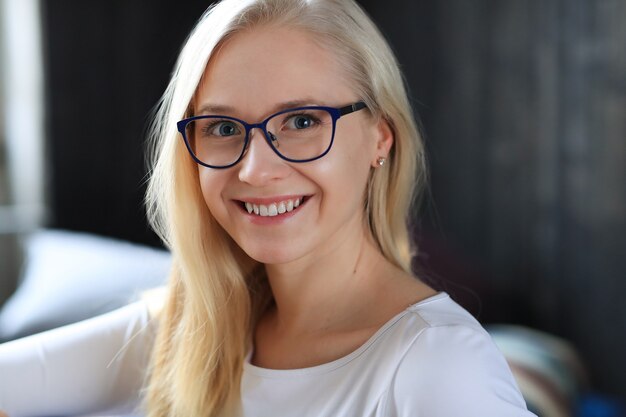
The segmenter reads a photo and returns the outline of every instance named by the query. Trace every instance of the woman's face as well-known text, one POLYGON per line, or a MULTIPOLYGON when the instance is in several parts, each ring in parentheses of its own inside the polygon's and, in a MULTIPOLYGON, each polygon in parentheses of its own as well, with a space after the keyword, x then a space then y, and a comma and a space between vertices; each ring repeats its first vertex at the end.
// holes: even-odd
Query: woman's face
MULTIPOLYGON (((366 109, 342 117, 337 122, 333 146, 329 153, 320 159, 304 163, 291 163, 280 158, 270 147, 259 129, 252 130, 247 152, 237 165, 224 169, 215 169, 199 166, 201 189, 208 208, 219 223, 250 257, 266 264, 281 264, 305 260, 314 262, 333 249, 360 239, 365 231, 363 219, 364 195, 369 174, 378 156, 386 156, 393 139, 386 123, 375 121, 366 109), (281 214, 271 216, 275 211, 286 211, 281 214)), ((358 101, 332 53, 322 48, 303 32, 291 29, 265 27, 239 33, 228 40, 210 61, 194 100, 196 114, 219 114, 257 123, 282 109, 310 105, 341 107, 358 101)))

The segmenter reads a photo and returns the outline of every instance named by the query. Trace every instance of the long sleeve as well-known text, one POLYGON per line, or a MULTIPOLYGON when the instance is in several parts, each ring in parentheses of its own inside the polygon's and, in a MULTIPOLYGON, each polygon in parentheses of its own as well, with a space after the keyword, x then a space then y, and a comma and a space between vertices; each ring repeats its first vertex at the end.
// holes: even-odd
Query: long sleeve
POLYGON ((132 412, 140 400, 140 393, 147 367, 150 351, 154 338, 154 330, 149 321, 148 311, 144 303, 135 303, 115 311, 89 320, 0 345, 0 408, 11 417, 21 417, 86 414, 104 411, 119 412, 132 412))

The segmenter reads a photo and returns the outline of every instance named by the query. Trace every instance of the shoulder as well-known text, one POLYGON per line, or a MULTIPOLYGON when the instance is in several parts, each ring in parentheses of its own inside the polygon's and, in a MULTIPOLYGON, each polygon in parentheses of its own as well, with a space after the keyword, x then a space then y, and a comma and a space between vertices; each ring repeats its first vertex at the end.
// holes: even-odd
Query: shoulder
POLYGON ((406 345, 390 387, 390 399, 399 416, 419 415, 438 416, 533 416, 528 411, 506 362, 489 335, 473 317, 444 293, 409 308, 403 319, 405 331, 412 327, 412 340, 406 345))

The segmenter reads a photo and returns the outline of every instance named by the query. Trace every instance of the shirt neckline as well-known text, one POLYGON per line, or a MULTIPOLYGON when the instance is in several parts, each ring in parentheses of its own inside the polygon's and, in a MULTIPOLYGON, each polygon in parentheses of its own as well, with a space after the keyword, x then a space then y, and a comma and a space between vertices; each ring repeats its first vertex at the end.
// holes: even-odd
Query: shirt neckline
POLYGON ((252 348, 249 352, 244 361, 244 372, 267 378, 273 378, 296 377, 305 375, 320 374, 327 373, 344 366, 355 359, 360 356, 372 345, 387 331, 403 317, 411 311, 426 304, 450 297, 446 292, 438 292, 438 293, 411 305, 388 321, 377 330, 366 342, 350 353, 333 361, 311 367, 290 369, 275 369, 259 367, 250 363, 253 351, 252 348))

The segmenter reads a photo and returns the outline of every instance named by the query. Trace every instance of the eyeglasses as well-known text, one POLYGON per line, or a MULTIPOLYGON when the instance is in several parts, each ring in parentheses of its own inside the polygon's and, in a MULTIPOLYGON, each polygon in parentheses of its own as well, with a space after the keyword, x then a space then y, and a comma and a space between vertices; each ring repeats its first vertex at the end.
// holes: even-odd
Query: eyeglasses
POLYGON ((186 146, 194 160, 199 164, 211 168, 221 169, 233 166, 243 158, 250 141, 250 132, 257 127, 262 131, 268 144, 278 156, 287 161, 300 163, 316 160, 327 154, 333 144, 336 122, 341 117, 368 107, 362 101, 338 108, 319 106, 308 106, 289 109, 273 114, 260 123, 251 124, 233 117, 217 115, 208 115, 196 116, 179 121, 176 126, 184 139, 186 146))

